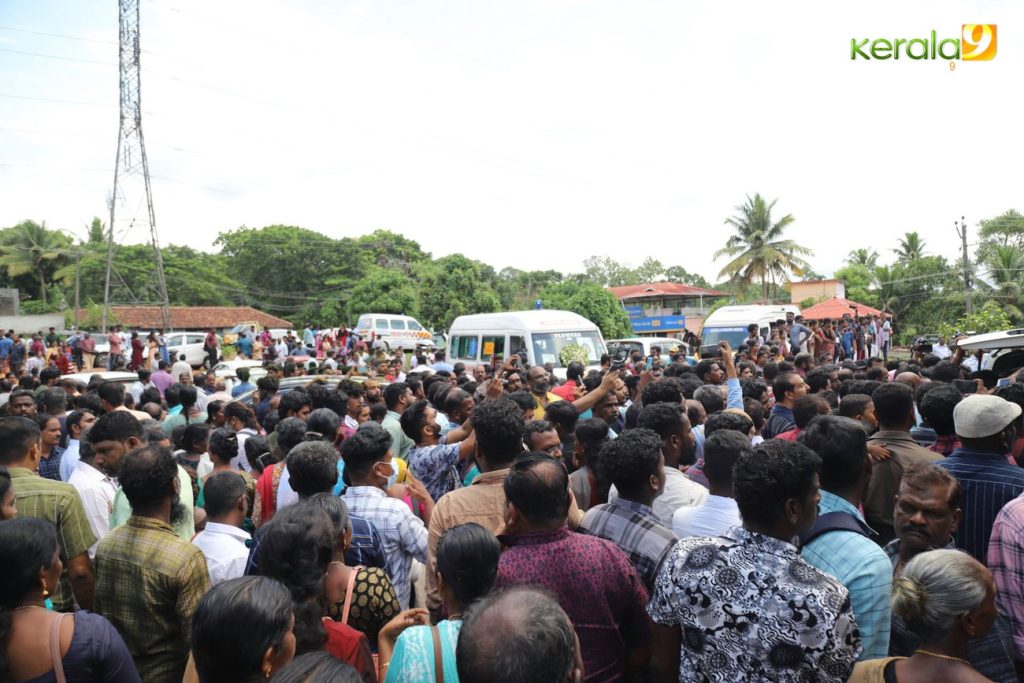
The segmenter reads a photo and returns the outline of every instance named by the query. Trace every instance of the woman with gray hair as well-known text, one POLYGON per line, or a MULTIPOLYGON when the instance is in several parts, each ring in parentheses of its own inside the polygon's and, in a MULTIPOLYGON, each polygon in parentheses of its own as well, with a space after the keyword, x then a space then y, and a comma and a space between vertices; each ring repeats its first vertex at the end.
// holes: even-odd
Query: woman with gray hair
POLYGON ((996 587, 990 572, 970 555, 959 550, 941 549, 920 553, 905 566, 903 575, 894 581, 892 602, 893 612, 901 616, 910 630, 920 636, 921 644, 910 658, 894 657, 859 662, 855 667, 849 683, 926 683, 937 681, 981 682, 990 680, 974 669, 966 658, 967 641, 986 635, 996 619, 996 587))

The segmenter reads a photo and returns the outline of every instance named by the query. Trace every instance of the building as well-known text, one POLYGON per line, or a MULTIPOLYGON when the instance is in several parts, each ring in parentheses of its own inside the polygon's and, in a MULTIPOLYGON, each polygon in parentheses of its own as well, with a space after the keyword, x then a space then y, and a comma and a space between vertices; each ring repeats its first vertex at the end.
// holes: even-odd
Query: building
POLYGON ((845 286, 842 281, 834 279, 824 279, 826 280, 794 281, 789 282, 791 294, 791 303, 799 305, 808 300, 820 301, 836 297, 845 298, 845 286))
MULTIPOLYGON (((211 328, 221 334, 242 323, 253 323, 263 327, 292 329, 294 325, 288 321, 247 306, 231 307, 199 306, 183 307, 170 307, 171 330, 205 330, 211 328)), ((111 320, 127 329, 151 330, 162 329, 164 325, 161 309, 157 306, 110 306, 111 320)))
POLYGON ((671 282, 660 282, 608 288, 620 302, 630 318, 633 333, 639 336, 667 336, 680 335, 687 329, 695 333, 700 330, 706 312, 718 301, 731 295, 724 292, 671 282))
POLYGON ((839 320, 845 315, 852 317, 878 316, 889 317, 889 315, 872 307, 840 297, 833 298, 820 302, 809 308, 802 310, 802 314, 806 320, 822 320, 826 319, 839 320))

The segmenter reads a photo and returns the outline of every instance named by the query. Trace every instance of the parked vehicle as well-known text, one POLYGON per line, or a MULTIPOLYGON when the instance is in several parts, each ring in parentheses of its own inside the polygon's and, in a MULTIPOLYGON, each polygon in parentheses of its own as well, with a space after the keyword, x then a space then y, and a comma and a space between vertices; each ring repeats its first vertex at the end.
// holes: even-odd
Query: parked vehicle
POLYGON ((91 378, 98 375, 106 382, 113 382, 127 386, 135 383, 138 379, 138 374, 134 372, 120 371, 116 371, 97 370, 90 372, 81 372, 68 374, 61 377, 61 380, 72 380, 87 385, 91 378))
POLYGON ((1024 329, 1012 329, 1003 331, 973 335, 959 338, 956 343, 958 347, 968 352, 984 351, 980 365, 981 369, 990 369, 1002 377, 1010 374, 1019 368, 1024 367, 1024 329))
POLYGON ((635 337, 605 341, 609 352, 613 357, 621 352, 624 358, 629 358, 632 353, 638 351, 645 359, 651 355, 651 346, 659 346, 666 362, 672 353, 679 351, 687 352, 688 348, 682 340, 675 338, 649 337, 635 337))
POLYGON ((572 343, 586 348, 588 357, 588 369, 598 369, 601 356, 608 352, 598 327, 585 318, 573 312, 554 310, 531 310, 526 311, 469 315, 457 317, 449 329, 447 356, 448 362, 489 362, 494 355, 505 358, 509 354, 519 354, 530 365, 552 364, 556 376, 565 379, 565 367, 560 358, 561 351, 572 343))
POLYGON ((257 335, 262 331, 262 325, 256 321, 249 321, 237 324, 224 334, 223 338, 224 344, 233 344, 237 343, 240 334, 251 327, 255 327, 257 335))
POLYGON ((702 347, 716 346, 722 341, 727 341, 731 347, 736 348, 745 341, 749 334, 747 329, 750 324, 757 324, 761 336, 766 339, 770 337, 770 325, 778 320, 784 320, 787 313, 801 314, 797 305, 786 305, 742 305, 724 306, 711 313, 705 320, 700 334, 702 347))
POLYGON ((397 349, 415 351, 432 347, 434 342, 431 333, 422 326, 416 319, 409 316, 393 314, 368 313, 359 317, 355 329, 360 338, 369 343, 378 341, 382 342, 386 350, 397 349))
MULTIPOLYGON (((206 359, 206 352, 204 346, 206 332, 172 332, 166 334, 168 352, 172 361, 177 360, 180 354, 184 353, 189 364, 194 367, 201 367, 206 359)), ((218 360, 221 355, 218 349, 218 360)))

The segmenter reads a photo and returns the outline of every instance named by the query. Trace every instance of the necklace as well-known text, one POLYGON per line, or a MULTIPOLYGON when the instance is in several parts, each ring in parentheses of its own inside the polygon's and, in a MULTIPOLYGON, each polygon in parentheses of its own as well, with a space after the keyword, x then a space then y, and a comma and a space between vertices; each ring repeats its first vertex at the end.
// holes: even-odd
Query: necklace
POLYGON ((921 649, 917 649, 914 654, 919 653, 946 660, 960 662, 970 666, 972 665, 965 659, 928 651, 921 649))

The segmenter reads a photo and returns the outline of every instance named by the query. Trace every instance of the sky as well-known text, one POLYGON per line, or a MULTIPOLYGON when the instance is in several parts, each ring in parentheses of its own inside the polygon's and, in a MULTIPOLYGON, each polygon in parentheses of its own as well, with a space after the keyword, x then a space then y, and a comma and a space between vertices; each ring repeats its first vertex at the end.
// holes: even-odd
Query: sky
MULTIPOLYGON (((889 262, 898 236, 913 229, 923 235, 929 253, 960 256, 954 221, 964 215, 975 237, 978 221, 1024 205, 1020 192, 1024 3, 1007 1, 870 0, 854 3, 787 1, 678 2, 583 0, 378 0, 328 3, 311 0, 141 0, 143 122, 160 241, 211 250, 217 233, 242 226, 297 225, 334 237, 357 236, 383 227, 416 240, 436 257, 458 252, 497 266, 577 272, 586 256, 604 254, 634 267, 650 256, 715 280, 725 261, 712 259, 730 234, 724 220, 754 192, 778 201, 774 213, 796 217, 786 236, 813 250, 810 264, 828 276, 855 247, 874 248, 889 262), (850 39, 958 37, 963 23, 997 23, 998 53, 992 61, 970 62, 850 59, 850 39)), ((21 0, 0 3, 0 227, 31 218, 82 236, 92 216, 108 217, 118 128, 117 1, 21 0)), ((144 242, 146 231, 119 221, 119 239, 144 242)))

